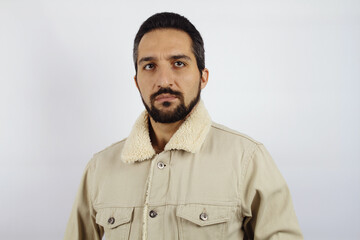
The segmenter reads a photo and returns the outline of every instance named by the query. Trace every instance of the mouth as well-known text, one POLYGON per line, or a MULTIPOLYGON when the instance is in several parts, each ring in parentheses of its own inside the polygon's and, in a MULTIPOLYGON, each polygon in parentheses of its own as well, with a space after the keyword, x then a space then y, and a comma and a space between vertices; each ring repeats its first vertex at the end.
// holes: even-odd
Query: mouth
POLYGON ((155 101, 162 103, 163 102, 169 102, 173 101, 177 99, 177 96, 170 94, 162 94, 158 95, 155 99, 155 101))

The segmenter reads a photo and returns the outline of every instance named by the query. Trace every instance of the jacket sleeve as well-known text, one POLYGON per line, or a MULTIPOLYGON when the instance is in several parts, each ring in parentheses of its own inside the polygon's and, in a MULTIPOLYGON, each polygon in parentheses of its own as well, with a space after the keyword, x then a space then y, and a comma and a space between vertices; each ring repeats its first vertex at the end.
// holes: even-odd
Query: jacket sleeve
POLYGON ((65 233, 64 240, 101 240, 103 235, 103 230, 100 226, 96 224, 96 213, 93 207, 92 200, 92 195, 91 193, 93 184, 92 183, 92 165, 93 161, 90 161, 86 168, 82 178, 74 204, 71 213, 65 233))
POLYGON ((289 190, 286 183, 271 157, 263 145, 257 145, 253 153, 244 166, 242 199, 242 206, 244 219, 243 226, 245 234, 245 239, 264 240, 294 240, 303 239, 298 223, 293 206, 289 190))

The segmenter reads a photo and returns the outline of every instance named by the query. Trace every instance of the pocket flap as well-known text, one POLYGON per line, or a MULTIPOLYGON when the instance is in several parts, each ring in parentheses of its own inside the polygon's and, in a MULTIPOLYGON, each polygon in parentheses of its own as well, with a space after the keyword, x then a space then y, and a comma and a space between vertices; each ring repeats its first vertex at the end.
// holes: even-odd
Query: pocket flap
POLYGON ((120 225, 130 222, 132 215, 133 211, 133 207, 129 208, 107 208, 99 209, 99 210, 96 215, 96 223, 104 227, 109 228, 114 228, 119 226, 120 225))
POLYGON ((231 207, 225 206, 203 205, 193 204, 188 205, 180 205, 177 209, 176 215, 181 218, 185 219, 200 226, 205 226, 220 223, 226 222, 230 220, 230 213, 231 207))

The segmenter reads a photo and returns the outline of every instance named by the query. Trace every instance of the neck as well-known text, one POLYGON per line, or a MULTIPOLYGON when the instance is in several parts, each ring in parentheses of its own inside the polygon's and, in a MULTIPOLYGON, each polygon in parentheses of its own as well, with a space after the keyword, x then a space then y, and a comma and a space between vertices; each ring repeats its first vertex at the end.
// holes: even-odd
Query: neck
POLYGON ((185 120, 181 120, 173 123, 162 123, 156 122, 150 117, 149 129, 151 141, 153 147, 156 153, 159 153, 163 151, 166 145, 174 134, 179 128, 184 121, 185 120))

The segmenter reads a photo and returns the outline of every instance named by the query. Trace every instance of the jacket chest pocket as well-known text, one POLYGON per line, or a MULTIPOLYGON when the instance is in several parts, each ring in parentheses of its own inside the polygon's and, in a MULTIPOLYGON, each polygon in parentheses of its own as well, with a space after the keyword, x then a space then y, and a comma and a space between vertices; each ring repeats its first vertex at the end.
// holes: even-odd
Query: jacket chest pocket
POLYGON ((129 240, 130 227, 133 213, 133 208, 103 208, 98 211, 96 215, 96 223, 104 228, 105 236, 107 240, 115 239, 120 240, 129 240))
POLYGON ((179 236, 180 240, 194 240, 192 239, 200 240, 204 239, 208 240, 210 239, 214 239, 218 240, 225 239, 225 233, 227 228, 227 224, 230 219, 231 207, 221 206, 191 204, 189 205, 182 205, 177 208, 176 214, 178 218, 179 236))

